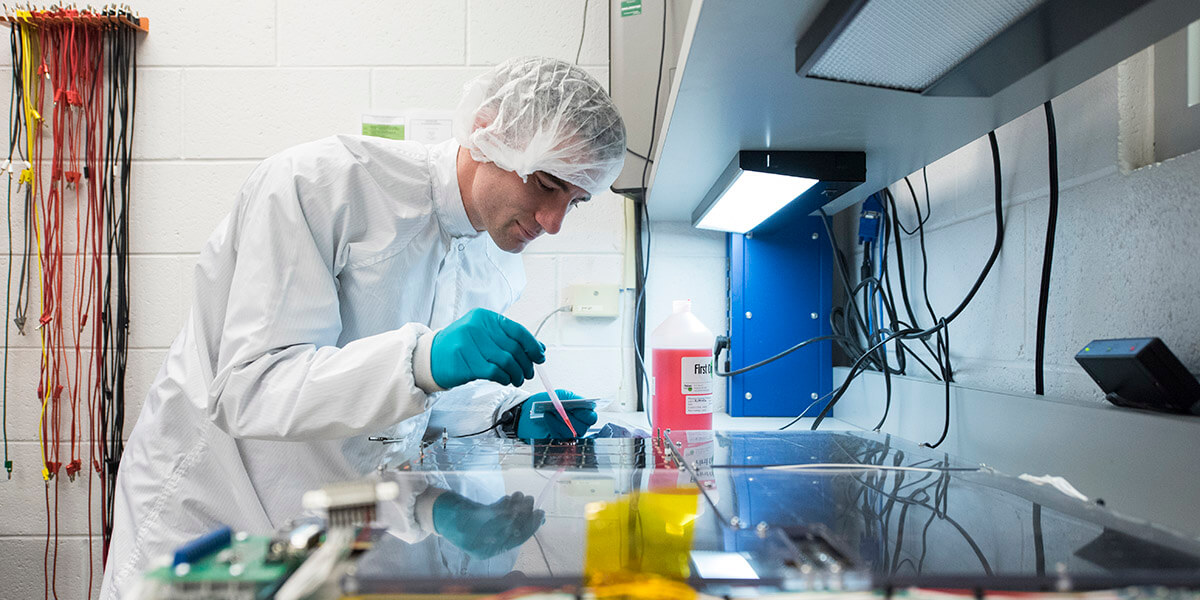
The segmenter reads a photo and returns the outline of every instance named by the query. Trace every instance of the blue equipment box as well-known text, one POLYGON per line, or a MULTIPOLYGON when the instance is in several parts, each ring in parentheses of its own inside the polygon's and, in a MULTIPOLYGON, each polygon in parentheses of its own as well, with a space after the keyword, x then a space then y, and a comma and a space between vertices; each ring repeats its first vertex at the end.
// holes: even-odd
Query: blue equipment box
MULTIPOLYGON (((728 239, 730 312, 730 356, 733 369, 744 367, 772 356, 806 339, 831 334, 829 319, 832 302, 832 250, 820 217, 801 216, 789 220, 791 224, 748 235, 731 234, 728 239)), ((731 416, 797 416, 809 406, 808 416, 815 416, 829 399, 813 404, 814 400, 824 397, 832 388, 832 345, 828 340, 802 348, 777 361, 741 375, 728 377, 728 411, 731 416)), ((717 364, 724 368, 723 358, 717 364)))

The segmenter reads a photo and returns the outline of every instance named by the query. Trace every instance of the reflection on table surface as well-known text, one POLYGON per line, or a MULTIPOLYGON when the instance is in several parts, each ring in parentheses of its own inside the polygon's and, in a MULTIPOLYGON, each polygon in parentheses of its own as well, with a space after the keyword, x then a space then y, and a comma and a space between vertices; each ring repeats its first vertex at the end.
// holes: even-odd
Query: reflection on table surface
POLYGON ((461 589, 496 591, 523 585, 579 583, 588 567, 588 543, 623 560, 650 561, 656 533, 647 497, 673 493, 676 510, 689 511, 684 568, 694 586, 717 591, 740 585, 793 589, 838 585, 849 588, 909 586, 1051 589, 1067 577, 1076 588, 1117 586, 1153 582, 1200 583, 1200 543, 1120 517, 1106 509, 894 437, 876 433, 806 432, 671 432, 666 440, 614 438, 542 443, 497 439, 448 439, 388 459, 377 475, 400 484, 402 495, 378 515, 389 529, 359 561, 346 586, 359 592, 437 589, 451 581, 461 589), (471 519, 473 535, 438 535, 413 514, 418 498, 429 493, 454 495, 471 519), (589 510, 594 522, 600 506, 614 506, 629 513, 612 539, 589 540, 589 510))

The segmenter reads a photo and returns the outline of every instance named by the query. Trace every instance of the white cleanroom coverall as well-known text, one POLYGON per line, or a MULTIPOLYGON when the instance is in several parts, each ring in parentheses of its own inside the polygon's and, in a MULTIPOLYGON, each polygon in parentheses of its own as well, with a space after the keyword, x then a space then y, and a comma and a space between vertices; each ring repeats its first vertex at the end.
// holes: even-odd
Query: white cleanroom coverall
MULTIPOLYGON (((112 541, 102 591, 103 599, 117 598, 157 557, 221 524, 254 533, 269 533, 299 513, 302 493, 335 480, 352 479, 376 466, 388 448, 365 437, 379 434, 417 444, 440 410, 455 410, 449 433, 471 433, 490 426, 494 415, 524 399, 525 393, 479 381, 430 396, 416 381, 431 382, 427 355, 413 352, 437 330, 477 307, 503 312, 523 291, 524 273, 520 256, 506 253, 472 227, 461 199, 456 172, 457 142, 432 145, 342 135, 292 148, 261 163, 244 184, 233 210, 208 240, 195 267, 193 307, 149 392, 120 464, 112 541)), ((410 510, 422 511, 415 495, 410 510)))

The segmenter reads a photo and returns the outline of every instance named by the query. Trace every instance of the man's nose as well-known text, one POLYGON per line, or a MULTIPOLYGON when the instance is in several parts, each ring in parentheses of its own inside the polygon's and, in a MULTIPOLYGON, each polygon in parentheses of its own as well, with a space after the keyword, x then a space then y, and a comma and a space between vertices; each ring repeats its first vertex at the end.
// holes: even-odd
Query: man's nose
POLYGON ((556 202, 541 209, 536 215, 536 219, 538 223, 544 231, 552 235, 557 234, 561 229, 566 214, 570 207, 570 200, 563 202, 556 202))

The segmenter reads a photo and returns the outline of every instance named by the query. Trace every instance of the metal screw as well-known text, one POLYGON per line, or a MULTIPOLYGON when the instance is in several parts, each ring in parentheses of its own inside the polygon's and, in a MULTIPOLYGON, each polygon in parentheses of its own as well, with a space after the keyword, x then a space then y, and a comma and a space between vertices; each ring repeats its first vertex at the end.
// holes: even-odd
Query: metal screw
POLYGON ((750 400, 752 399, 752 395, 750 392, 746 392, 748 393, 745 393, 745 398, 746 400, 750 400))
POLYGON ((814 312, 810 315, 813 320, 818 319, 819 316, 818 313, 814 312))
POLYGON ((819 395, 815 392, 811 394, 811 398, 814 400, 818 399, 819 397, 819 395))
POLYGON ((757 534, 761 537, 765 537, 768 527, 767 523, 765 521, 757 524, 756 529, 757 534))
POLYGON ((739 517, 735 516, 729 520, 729 525, 734 528, 740 528, 741 522, 739 517))
POLYGON ((745 318, 747 319, 751 319, 752 317, 752 313, 749 311, 748 310, 745 314, 745 318))
POLYGON ((815 240, 819 239, 819 234, 817 233, 813 233, 812 235, 812 239, 815 240))

